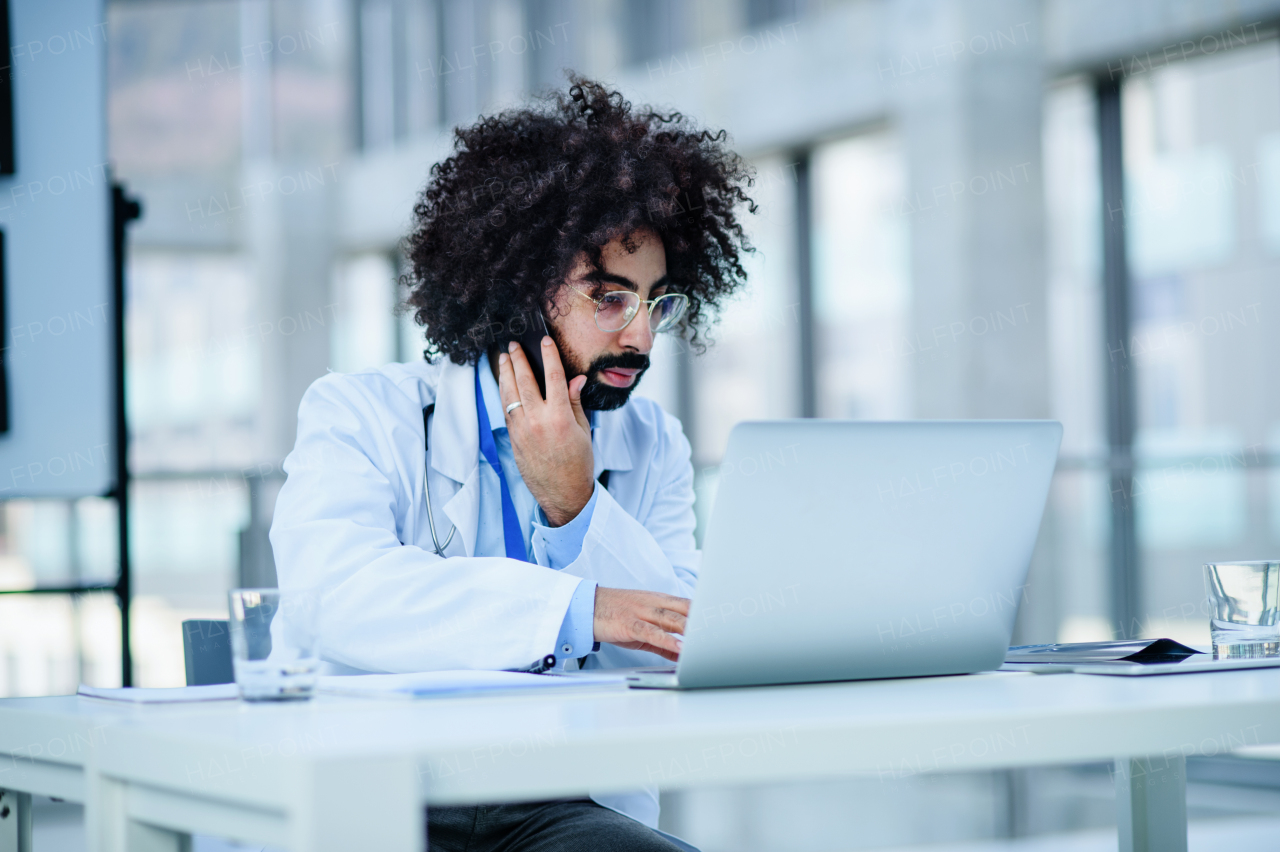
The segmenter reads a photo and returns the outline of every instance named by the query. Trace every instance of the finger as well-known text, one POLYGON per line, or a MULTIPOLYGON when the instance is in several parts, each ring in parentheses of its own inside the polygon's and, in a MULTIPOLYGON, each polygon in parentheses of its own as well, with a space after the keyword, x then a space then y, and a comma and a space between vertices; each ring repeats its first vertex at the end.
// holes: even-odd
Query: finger
POLYGON ((656 647, 665 649, 671 653, 678 654, 682 646, 681 640, 677 637, 669 634, 653 624, 638 620, 633 626, 632 633, 634 639, 656 647))
POLYGON ((541 342, 545 378, 546 382, 547 401, 559 406, 569 401, 569 393, 566 383, 565 374, 559 351, 552 338, 548 335, 544 335, 541 342))
POLYGON ((650 593, 659 600, 653 602, 656 606, 675 611, 681 615, 688 616, 690 605, 690 599, 661 593, 650 593))
POLYGON ((637 650, 657 654, 673 662, 678 661, 679 655, 665 648, 657 647, 641 641, 635 641, 633 642, 612 643, 628 650, 637 650))
MULTIPOLYGON (((506 353, 502 353, 498 356, 499 384, 499 393, 504 409, 512 403, 520 401, 520 395, 516 385, 515 377, 510 357, 506 353)), ((508 412, 505 417, 509 420, 512 412, 508 412)))
POLYGON ((568 385, 569 400, 575 419, 580 427, 589 432, 590 428, 590 422, 581 403, 581 393, 587 382, 587 376, 577 376, 568 385))
POLYGON ((509 346, 510 359, 514 370, 515 382, 522 403, 526 406, 544 401, 531 366, 523 349, 519 344, 513 341, 509 346))
POLYGON ((677 662, 679 658, 679 653, 674 653, 664 648, 657 647, 643 643, 634 649, 645 651, 659 655, 673 662, 677 662))
POLYGON ((684 635, 687 622, 686 616, 674 610, 663 608, 657 608, 651 617, 652 622, 668 633, 684 635))

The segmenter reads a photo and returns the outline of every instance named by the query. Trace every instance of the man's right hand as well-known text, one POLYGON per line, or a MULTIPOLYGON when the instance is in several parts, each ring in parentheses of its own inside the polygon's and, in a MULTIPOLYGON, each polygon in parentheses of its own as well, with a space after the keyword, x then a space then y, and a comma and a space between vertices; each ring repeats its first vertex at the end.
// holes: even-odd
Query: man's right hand
POLYGON ((672 661, 677 661, 683 644, 675 634, 683 635, 689 611, 689 599, 648 591, 597 587, 595 600, 594 637, 597 642, 614 644, 624 648, 652 652, 672 661))

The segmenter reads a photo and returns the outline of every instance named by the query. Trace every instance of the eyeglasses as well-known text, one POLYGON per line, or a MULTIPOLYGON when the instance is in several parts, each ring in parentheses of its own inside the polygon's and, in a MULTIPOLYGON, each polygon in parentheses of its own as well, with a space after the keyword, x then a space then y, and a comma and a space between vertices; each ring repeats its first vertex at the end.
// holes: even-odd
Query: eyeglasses
POLYGON ((668 293, 655 299, 641 300, 637 293, 627 290, 617 290, 609 291, 599 298, 594 298, 570 285, 574 292, 595 303, 596 309, 594 318, 597 328, 606 333, 618 332, 625 328, 638 313, 641 305, 648 305, 650 331, 655 334, 672 329, 683 315, 688 305, 688 296, 678 293, 668 293))

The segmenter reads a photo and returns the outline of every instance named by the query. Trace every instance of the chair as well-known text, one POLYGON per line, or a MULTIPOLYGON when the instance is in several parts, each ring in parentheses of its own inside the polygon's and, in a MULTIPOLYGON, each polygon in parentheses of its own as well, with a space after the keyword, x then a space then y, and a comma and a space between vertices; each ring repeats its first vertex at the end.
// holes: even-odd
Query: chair
POLYGON ((192 619, 183 622, 183 634, 186 680, 187 686, 233 683, 234 679, 228 620, 192 619))

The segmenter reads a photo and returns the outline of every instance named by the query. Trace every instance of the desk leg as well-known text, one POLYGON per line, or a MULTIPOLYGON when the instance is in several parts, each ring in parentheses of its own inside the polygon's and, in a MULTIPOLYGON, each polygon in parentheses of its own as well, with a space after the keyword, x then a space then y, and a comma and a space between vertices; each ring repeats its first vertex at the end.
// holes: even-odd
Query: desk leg
POLYGON ((1187 852, 1186 779, 1185 758, 1180 755, 1175 757, 1123 758, 1115 760, 1115 768, 1120 852, 1187 852))
POLYGON ((86 804, 85 817, 89 852, 191 852, 191 835, 137 821, 129 816, 126 804, 127 785, 117 780, 100 776, 91 777, 86 804))
POLYGON ((32 852, 31 833, 31 794, 23 793, 0 789, 0 852, 32 852))

